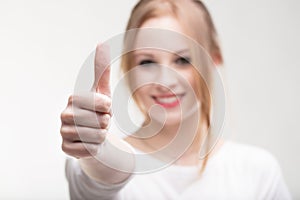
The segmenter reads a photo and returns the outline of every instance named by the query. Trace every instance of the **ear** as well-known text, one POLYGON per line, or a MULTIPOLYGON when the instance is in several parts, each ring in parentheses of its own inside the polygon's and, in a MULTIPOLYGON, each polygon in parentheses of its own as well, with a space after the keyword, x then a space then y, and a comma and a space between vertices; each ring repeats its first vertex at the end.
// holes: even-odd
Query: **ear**
POLYGON ((215 64, 215 65, 219 66, 223 64, 223 58, 220 52, 217 52, 215 51, 211 53, 211 55, 212 59, 215 64))

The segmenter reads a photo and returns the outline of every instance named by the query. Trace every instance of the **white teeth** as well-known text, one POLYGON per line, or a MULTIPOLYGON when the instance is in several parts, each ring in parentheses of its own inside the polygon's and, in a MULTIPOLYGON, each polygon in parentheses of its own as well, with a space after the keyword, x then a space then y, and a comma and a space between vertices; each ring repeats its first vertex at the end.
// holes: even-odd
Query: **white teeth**
POLYGON ((172 103, 177 101, 177 97, 165 97, 161 98, 156 98, 157 101, 161 103, 166 104, 172 103))

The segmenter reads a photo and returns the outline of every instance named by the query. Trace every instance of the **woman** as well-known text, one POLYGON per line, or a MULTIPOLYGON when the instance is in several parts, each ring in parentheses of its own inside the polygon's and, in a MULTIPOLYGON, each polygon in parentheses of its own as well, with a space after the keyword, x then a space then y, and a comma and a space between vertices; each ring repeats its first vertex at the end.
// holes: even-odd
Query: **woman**
POLYGON ((128 23, 121 66, 136 103, 145 117, 144 123, 136 132, 122 140, 107 133, 112 103, 109 82, 109 58, 107 46, 99 45, 96 50, 95 61, 95 81, 91 92, 84 94, 77 94, 70 97, 67 109, 61 114, 62 124, 61 133, 63 140, 62 148, 68 154, 78 159, 68 159, 66 167, 66 172, 69 183, 71 199, 260 199, 291 199, 281 175, 280 169, 275 159, 264 150, 219 139, 215 140, 212 133, 211 108, 213 104, 210 95, 212 76, 210 68, 213 64, 221 65, 223 60, 216 33, 212 20, 206 8, 199 0, 141 0, 134 8, 128 23), (152 172, 141 175, 132 175, 141 172, 152 172), (199 159, 199 153, 204 154, 203 159, 199 159))

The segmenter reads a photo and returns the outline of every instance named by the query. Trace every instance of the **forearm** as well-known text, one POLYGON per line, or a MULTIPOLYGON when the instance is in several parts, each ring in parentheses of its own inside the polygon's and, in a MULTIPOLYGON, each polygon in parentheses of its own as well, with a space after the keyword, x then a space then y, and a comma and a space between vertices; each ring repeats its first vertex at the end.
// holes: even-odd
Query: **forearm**
POLYGON ((90 200, 96 199, 107 200, 119 200, 121 196, 121 189, 128 183, 129 179, 123 182, 118 184, 114 184, 110 185, 102 184, 92 179, 87 175, 85 173, 81 168, 78 160, 73 158, 68 158, 66 164, 66 175, 69 185, 69 189, 70 199, 75 200, 83 199, 90 200))
POLYGON ((67 160, 66 165, 66 175, 69 183, 69 187, 70 195, 71 199, 93 199, 112 200, 116 200, 120 199, 120 191, 127 183, 129 181, 134 168, 134 154, 126 154, 131 156, 126 157, 123 155, 114 155, 116 154, 114 146, 117 145, 118 149, 124 149, 132 151, 130 147, 125 143, 118 141, 114 141, 110 136, 109 138, 109 142, 104 144, 101 148, 100 158, 101 162, 94 158, 78 159, 71 158, 67 160), (116 169, 106 166, 105 164, 115 167, 115 168, 119 166, 119 169, 126 171, 126 173, 116 169), (105 165, 102 163, 104 161, 105 165), (103 155, 107 155, 106 157, 103 155), (121 158, 119 157, 124 156, 121 158))
POLYGON ((98 156, 79 159, 79 162, 82 169, 90 178, 100 183, 109 185, 113 184, 117 184, 123 182, 130 177, 133 172, 135 165, 135 158, 132 147, 124 141, 110 134, 106 139, 101 145, 97 155, 98 156))

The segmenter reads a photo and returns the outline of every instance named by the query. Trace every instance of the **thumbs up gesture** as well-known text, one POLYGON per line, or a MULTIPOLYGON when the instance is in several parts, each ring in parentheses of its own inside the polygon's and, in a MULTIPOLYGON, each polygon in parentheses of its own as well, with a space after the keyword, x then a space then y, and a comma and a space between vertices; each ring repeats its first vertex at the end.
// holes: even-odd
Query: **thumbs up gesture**
POLYGON ((92 91, 102 94, 103 94, 110 97, 111 94, 110 89, 110 62, 109 47, 105 45, 98 45, 96 50, 95 59, 95 72, 94 83, 92 89, 92 91))
POLYGON ((106 136, 109 123, 111 116, 111 110, 110 73, 110 67, 109 65, 110 61, 109 50, 108 46, 102 45, 98 45, 96 49, 95 60, 95 74, 93 86, 89 92, 80 95, 76 94, 69 97, 67 107, 61 114, 61 120, 62 124, 60 132, 63 140, 62 144, 62 148, 65 153, 77 158, 83 158, 92 156, 97 154, 99 146, 104 140, 106 136))

